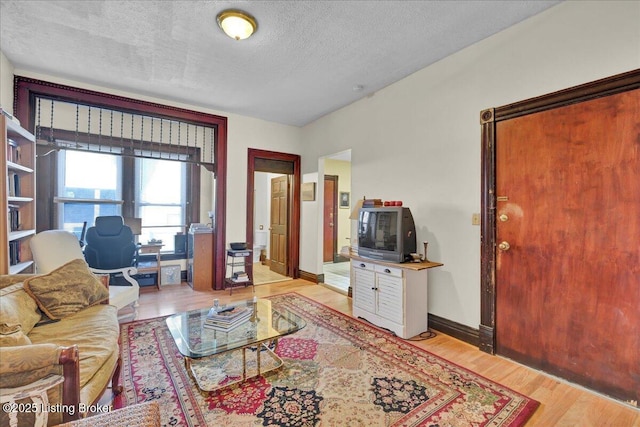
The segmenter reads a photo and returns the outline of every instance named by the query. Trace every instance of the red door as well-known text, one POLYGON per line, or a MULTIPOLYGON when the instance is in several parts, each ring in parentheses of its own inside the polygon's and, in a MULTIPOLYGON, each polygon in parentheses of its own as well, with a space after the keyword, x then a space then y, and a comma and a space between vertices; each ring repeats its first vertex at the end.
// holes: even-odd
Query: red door
POLYGON ((323 262, 333 262, 337 249, 337 225, 336 221, 337 209, 336 203, 337 199, 337 176, 330 175, 326 175, 324 181, 324 197, 323 242, 323 262))
POLYGON ((637 400, 640 384, 640 89, 506 120, 496 124, 496 331, 496 348, 498 353, 611 395, 637 400))

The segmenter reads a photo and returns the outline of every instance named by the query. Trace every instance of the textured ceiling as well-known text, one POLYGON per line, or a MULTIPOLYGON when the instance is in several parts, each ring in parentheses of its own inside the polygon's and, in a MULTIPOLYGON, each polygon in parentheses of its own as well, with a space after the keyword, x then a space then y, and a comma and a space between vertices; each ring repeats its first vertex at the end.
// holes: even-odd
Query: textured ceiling
POLYGON ((38 72, 69 79, 287 124, 301 126, 401 79, 459 50, 555 5, 558 1, 191 1, 110 0, 68 1, 0 0, 0 49, 18 71, 38 72), (216 24, 216 13, 229 7, 244 9, 258 20, 258 31, 248 40, 236 41, 223 34, 216 24))

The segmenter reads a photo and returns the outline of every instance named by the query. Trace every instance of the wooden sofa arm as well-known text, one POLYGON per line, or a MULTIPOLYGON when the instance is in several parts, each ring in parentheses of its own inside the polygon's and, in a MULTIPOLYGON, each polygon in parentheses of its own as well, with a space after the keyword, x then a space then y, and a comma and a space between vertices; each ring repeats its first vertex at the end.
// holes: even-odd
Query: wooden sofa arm
POLYGON ((62 404, 69 408, 74 407, 74 410, 68 410, 63 412, 63 422, 67 422, 80 418, 80 412, 79 408, 80 398, 80 382, 79 353, 77 344, 70 347, 65 347, 61 349, 59 360, 59 364, 62 365, 64 379, 62 399, 62 404))

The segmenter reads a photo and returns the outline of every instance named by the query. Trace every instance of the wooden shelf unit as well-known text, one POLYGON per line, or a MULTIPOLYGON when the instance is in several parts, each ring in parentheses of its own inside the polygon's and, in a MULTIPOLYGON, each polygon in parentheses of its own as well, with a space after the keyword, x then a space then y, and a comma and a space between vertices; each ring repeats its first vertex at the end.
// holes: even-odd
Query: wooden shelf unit
POLYGON ((2 204, 0 211, 0 244, 5 248, 2 252, 7 254, 0 257, 0 274, 12 274, 34 272, 33 265, 33 260, 29 245, 30 238, 36 233, 35 164, 35 137, 0 110, 0 132, 2 140, 2 149, 0 155, 0 167, 5 178, 5 182, 0 189, 0 200, 2 204), (19 260, 12 256, 14 250, 19 251, 19 260))
POLYGON ((213 254, 213 232, 189 232, 187 246, 187 281, 190 287, 198 291, 208 291, 214 289, 213 282, 214 275, 213 254))
POLYGON ((248 280, 238 281, 234 279, 234 273, 240 273, 238 272, 247 273, 247 258, 252 256, 252 250, 245 249, 243 250, 236 250, 228 249, 226 253, 225 276, 230 276, 225 278, 225 289, 230 288, 230 295, 235 287, 245 287, 253 285, 253 278, 249 275, 247 275, 248 280), (242 268, 242 270, 236 271, 237 267, 242 268))

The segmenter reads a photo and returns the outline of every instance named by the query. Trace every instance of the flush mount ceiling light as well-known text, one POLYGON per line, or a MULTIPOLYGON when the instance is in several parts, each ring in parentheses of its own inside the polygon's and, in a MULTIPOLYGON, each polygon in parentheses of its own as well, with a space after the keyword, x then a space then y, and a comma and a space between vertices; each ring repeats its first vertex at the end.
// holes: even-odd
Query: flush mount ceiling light
POLYGON ((243 11, 232 9, 221 11, 217 16, 217 22, 221 29, 230 37, 236 40, 242 40, 251 36, 257 30, 257 22, 252 16, 243 11))

